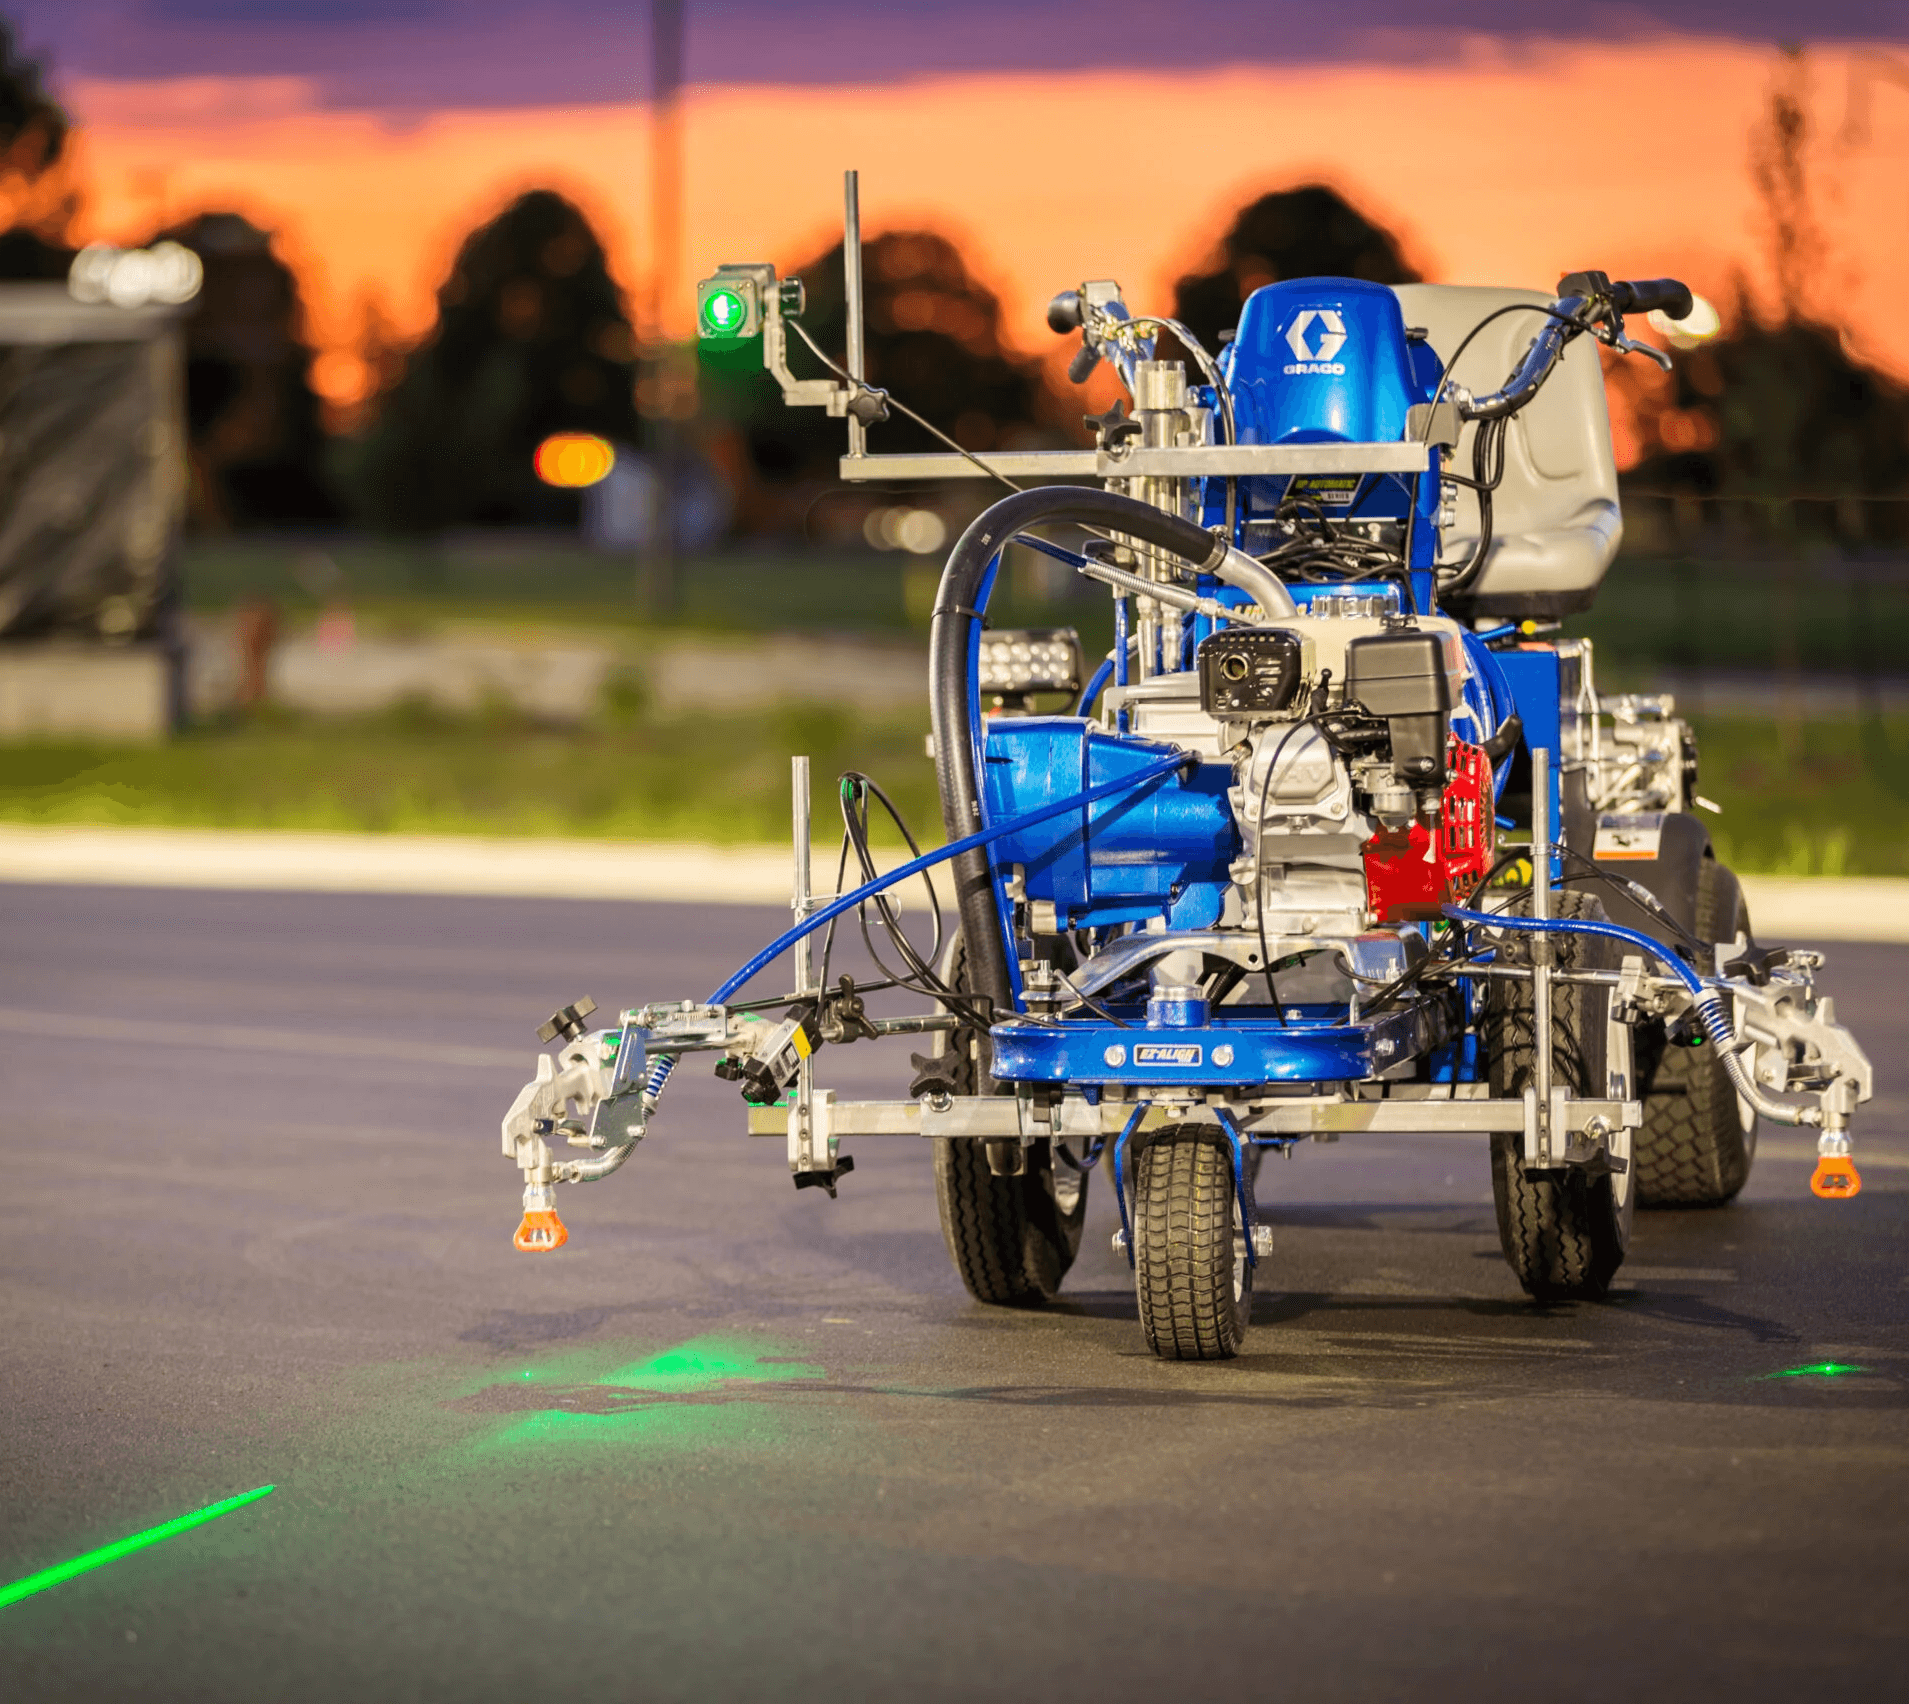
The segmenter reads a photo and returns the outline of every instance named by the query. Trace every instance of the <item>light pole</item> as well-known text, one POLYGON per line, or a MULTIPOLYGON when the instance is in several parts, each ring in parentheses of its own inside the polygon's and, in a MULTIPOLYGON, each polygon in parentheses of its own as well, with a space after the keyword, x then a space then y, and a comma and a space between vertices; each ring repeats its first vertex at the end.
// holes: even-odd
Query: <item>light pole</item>
POLYGON ((684 0, 651 0, 651 135, 649 196, 651 265, 649 273, 647 383, 642 387, 658 477, 655 519, 646 578, 646 600, 653 614, 668 615, 676 607, 679 537, 677 493, 680 475, 680 449, 676 413, 683 390, 694 382, 693 372, 683 371, 666 329, 673 287, 682 263, 682 154, 680 101, 684 38, 684 0))

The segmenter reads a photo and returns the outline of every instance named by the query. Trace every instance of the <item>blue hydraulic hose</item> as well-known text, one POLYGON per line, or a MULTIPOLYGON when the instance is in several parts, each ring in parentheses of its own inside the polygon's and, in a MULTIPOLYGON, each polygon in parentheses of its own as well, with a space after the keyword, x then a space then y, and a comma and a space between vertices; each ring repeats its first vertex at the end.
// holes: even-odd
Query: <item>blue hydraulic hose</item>
POLYGON ((1085 716, 1110 679, 1114 668, 1113 656, 1109 655, 1094 672, 1082 694, 1075 710, 1076 716, 1085 716))
POLYGON ((1535 933, 1581 934, 1611 938, 1643 950, 1662 962, 1681 980, 1692 995, 1694 1015, 1707 1040, 1717 1049, 1739 1093, 1761 1114, 1786 1125, 1819 1123, 1821 1114, 1762 1095, 1735 1055, 1736 1041, 1723 999, 1716 988, 1707 988, 1702 977, 1668 947, 1639 932, 1615 924, 1573 919, 1538 919, 1481 913, 1449 904, 1441 909, 1446 917, 1457 922, 1535 933))
MULTIPOLYGON (((1189 754, 1177 751, 1131 775, 1118 777, 983 830, 925 854, 827 903, 765 947, 722 984, 710 998, 709 1005, 721 1005, 769 964, 809 934, 888 887, 911 878, 935 864, 983 846, 1009 834, 1119 792, 1133 790, 1190 762, 1189 754)), ((658 1059, 646 1082, 646 1096, 653 1103, 660 1095, 675 1065, 674 1055, 658 1059)))
POLYGON ((1573 919, 1544 919, 1477 912, 1453 905, 1441 908, 1448 919, 1473 925, 1532 933, 1578 934, 1611 938, 1633 946, 1663 962, 1686 986, 1693 995, 1701 998, 1706 992, 1702 977, 1668 947, 1639 932, 1612 923, 1573 919))

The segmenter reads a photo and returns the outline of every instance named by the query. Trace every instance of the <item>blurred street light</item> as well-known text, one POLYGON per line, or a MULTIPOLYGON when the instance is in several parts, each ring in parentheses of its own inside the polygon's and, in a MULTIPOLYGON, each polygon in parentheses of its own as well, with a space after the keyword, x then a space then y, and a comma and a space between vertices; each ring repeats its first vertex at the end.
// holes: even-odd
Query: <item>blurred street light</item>
POLYGON ((167 240, 146 249, 123 250, 104 244, 87 245, 76 254, 68 271, 68 293, 77 301, 92 305, 109 303, 120 308, 137 308, 153 303, 178 306, 197 297, 205 274, 200 257, 182 244, 167 240))
POLYGON ((535 452, 534 464, 538 478, 550 486, 566 489, 581 489, 597 484, 610 474, 616 462, 614 447, 601 437, 582 433, 558 433, 545 438, 535 452))
POLYGON ((1714 305, 1705 298, 1693 293, 1691 312, 1681 320, 1672 320, 1659 310, 1650 312, 1646 319, 1653 328, 1666 336, 1675 348, 1692 349, 1721 331, 1720 315, 1714 305))
POLYGON ((866 541, 875 549, 885 551, 901 550, 915 555, 931 555, 939 551, 946 541, 948 533, 947 524, 940 515, 931 510, 909 507, 892 507, 873 510, 865 520, 863 531, 866 541))

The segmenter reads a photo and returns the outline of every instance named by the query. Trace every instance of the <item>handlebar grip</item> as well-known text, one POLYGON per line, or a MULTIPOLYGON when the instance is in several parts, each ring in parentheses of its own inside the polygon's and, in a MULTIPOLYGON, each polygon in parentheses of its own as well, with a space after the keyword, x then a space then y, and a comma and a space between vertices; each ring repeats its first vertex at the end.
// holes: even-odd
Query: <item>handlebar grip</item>
POLYGON ((1688 286, 1675 279, 1614 282, 1611 287, 1612 304, 1619 313, 1644 313, 1659 311, 1673 321, 1687 319, 1693 310, 1693 296, 1688 286))
POLYGON ((1083 321, 1083 303, 1079 290, 1069 290, 1057 294, 1049 303, 1046 312, 1046 320, 1050 329, 1058 335, 1079 329, 1083 321))

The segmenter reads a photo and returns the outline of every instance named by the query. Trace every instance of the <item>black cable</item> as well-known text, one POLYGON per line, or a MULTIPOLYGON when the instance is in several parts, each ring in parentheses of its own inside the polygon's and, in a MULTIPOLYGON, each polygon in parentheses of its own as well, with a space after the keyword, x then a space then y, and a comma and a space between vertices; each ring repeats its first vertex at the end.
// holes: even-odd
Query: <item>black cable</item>
POLYGON ((1510 417, 1499 417, 1481 423, 1474 439, 1474 477, 1469 479, 1448 471, 1441 476, 1446 481, 1485 493, 1495 492, 1502 483, 1506 467, 1504 439, 1510 417), (1484 471, 1486 460, 1485 452, 1488 440, 1496 463, 1496 472, 1488 476, 1484 471))
MULTIPOLYGON (((824 987, 828 987, 830 966, 837 919, 832 917, 824 932, 819 983, 824 987)), ((842 836, 835 887, 837 895, 846 891, 845 881, 850 843, 846 828, 842 836)))
POLYGON ((1257 559, 1290 582, 1313 584, 1342 584, 1353 580, 1378 579, 1397 583, 1401 589, 1401 609, 1412 608, 1410 573, 1401 552, 1377 542, 1330 531, 1330 523, 1318 506, 1303 498, 1281 503, 1282 511, 1289 503, 1317 509, 1326 536, 1316 539, 1298 531, 1293 520, 1285 523, 1296 527, 1293 535, 1275 549, 1262 553, 1257 559))
POLYGON ((1641 884, 1607 869, 1562 844, 1555 844, 1554 848, 1560 855, 1583 868, 1584 876, 1602 880, 1627 897, 1642 910, 1678 936, 1694 951, 1702 953, 1710 950, 1714 944, 1700 941, 1697 936, 1674 917, 1656 896, 1641 884))
MULTIPOLYGON (((1706 944, 1700 943, 1641 886, 1605 869, 1567 847, 1553 843, 1555 851, 1584 868, 1584 876, 1565 878, 1568 882, 1589 877, 1605 881, 1621 891, 1629 892, 1635 902, 1692 946, 1703 951, 1706 944)), ((1377 1011, 1436 969, 1450 970, 1478 960, 1488 948, 1454 957, 1449 949, 1443 953, 1435 952, 1375 994, 1365 1010, 1377 1011)), ((1473 895, 1487 891, 1501 872, 1537 854, 1534 848, 1519 848, 1502 855, 1478 882, 1473 895)), ((1491 908, 1494 915, 1506 910, 1531 892, 1530 882, 1511 890, 1491 908)), ((1463 939, 1461 931, 1454 931, 1447 940, 1454 945, 1463 939)))
MULTIPOLYGON (((1557 312, 1554 306, 1531 303, 1507 304, 1482 317, 1463 338, 1454 354, 1442 364, 1426 415, 1423 442, 1429 444, 1439 399, 1465 350, 1486 326, 1499 318, 1518 311, 1535 311, 1563 324, 1577 325, 1572 317, 1557 312)), ((1496 479, 1487 487, 1444 472, 1440 477, 1454 479, 1458 484, 1471 485, 1480 490, 1481 538, 1468 559, 1440 589, 1450 594, 1464 591, 1482 570, 1492 537, 1488 491, 1496 488, 1496 479)), ((1474 438, 1474 473, 1482 481, 1481 458, 1487 433, 1492 424, 1498 424, 1499 479, 1503 473, 1503 427, 1509 415, 1498 421, 1482 423, 1474 438)), ((1406 535, 1407 569, 1416 516, 1416 504, 1408 513, 1406 535)), ((1434 560, 1433 572, 1436 579, 1440 569, 1434 560)))
POLYGON ((1479 511, 1479 536, 1467 559, 1454 570, 1444 572, 1435 561, 1434 572, 1442 576, 1440 589, 1448 595, 1456 595, 1470 588, 1484 568, 1494 536, 1494 492, 1502 481, 1506 468, 1506 437, 1510 417, 1483 422, 1475 435, 1473 465, 1476 478, 1470 481, 1454 475, 1445 476, 1476 491, 1479 511), (1487 477, 1488 458, 1495 452, 1496 472, 1487 477))
POLYGON ((1336 535, 1324 506, 1315 499, 1289 496, 1281 501, 1275 509, 1273 518, 1277 521, 1291 518, 1288 513, 1310 510, 1317 521, 1323 542, 1329 546, 1336 542, 1336 535))
POLYGON ((1521 311, 1537 312, 1561 323, 1573 325, 1578 323, 1569 316, 1559 313, 1551 304, 1511 303, 1500 307, 1482 317, 1465 336, 1452 356, 1443 363, 1426 415, 1425 431, 1420 441, 1429 445, 1438 401, 1459 360, 1471 343, 1488 324, 1506 315, 1521 311))
POLYGON ((1261 961, 1269 997, 1281 1027, 1287 1027, 1287 1021, 1276 986, 1266 930, 1264 898, 1266 879, 1259 843, 1265 832, 1265 813, 1273 775, 1288 743, 1301 728, 1316 725, 1317 715, 1308 715, 1288 727, 1273 750, 1263 777, 1255 817, 1255 875, 1254 886, 1257 935, 1261 961))
POLYGON ((984 474, 1001 482, 1012 492, 1020 493, 1023 487, 991 467, 980 457, 888 393, 857 379, 823 353, 800 321, 791 319, 784 322, 793 328, 820 361, 855 390, 879 396, 885 404, 891 406, 979 468, 984 474))
MULTIPOLYGON (((1447 935, 1443 951, 1435 950, 1381 989, 1363 1007, 1368 1013, 1382 1009, 1432 971, 1441 967, 1454 968, 1461 964, 1473 962, 1481 954, 1469 953, 1455 959, 1451 949, 1463 940, 1462 931, 1454 930, 1447 935)), ((1472 891, 1474 895, 1485 892, 1502 872, 1514 866, 1528 855, 1524 848, 1502 854, 1487 871, 1472 891)), ((1508 894, 1499 909, 1516 902, 1518 897, 1529 890, 1527 885, 1508 894)))
MULTIPOLYGON (((864 882, 874 879, 876 874, 869 832, 867 797, 873 783, 859 772, 850 771, 840 777, 839 800, 845 826, 845 836, 856 853, 864 882)), ((893 940, 899 941, 910 969, 919 974, 919 955, 914 953, 885 894, 875 895, 883 923, 893 940)), ((882 959, 870 932, 866 901, 856 909, 861 934, 870 959, 884 975, 906 986, 906 977, 891 970, 882 959)), ((941 931, 938 901, 930 889, 935 921, 935 943, 929 957, 939 953, 941 931)), ((902 829, 912 856, 919 855, 913 839, 902 829)), ((896 814, 889 806, 891 818, 896 814)))
MULTIPOLYGON (((873 896, 882 924, 914 976, 898 975, 883 962, 869 927, 866 900, 857 909, 864 941, 873 962, 891 980, 889 986, 899 986, 938 1000, 976 1029, 987 1029, 990 1021, 963 995, 949 987, 909 940, 886 890, 873 896)), ((865 880, 875 880, 877 873, 868 834, 867 795, 872 794, 883 806, 914 857, 920 856, 919 847, 892 799, 871 778, 860 772, 848 771, 840 779, 840 800, 846 835, 855 852, 865 880)), ((928 871, 923 871, 935 928, 929 959, 939 956, 944 936, 939 900, 928 871)))
POLYGON ((1083 992, 1075 986, 1065 972, 1058 972, 1061 982, 1080 1004, 1092 1013, 1118 1028, 1129 1029, 1133 1026, 1115 1014, 1105 1006, 1083 992))

